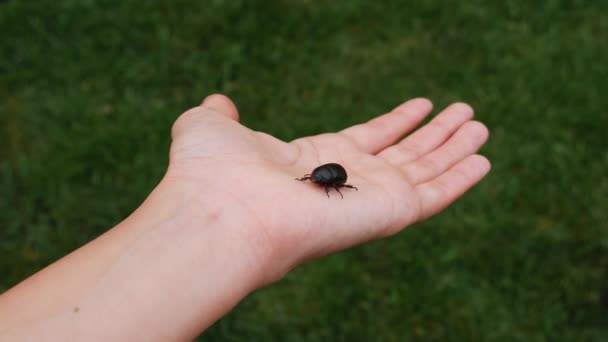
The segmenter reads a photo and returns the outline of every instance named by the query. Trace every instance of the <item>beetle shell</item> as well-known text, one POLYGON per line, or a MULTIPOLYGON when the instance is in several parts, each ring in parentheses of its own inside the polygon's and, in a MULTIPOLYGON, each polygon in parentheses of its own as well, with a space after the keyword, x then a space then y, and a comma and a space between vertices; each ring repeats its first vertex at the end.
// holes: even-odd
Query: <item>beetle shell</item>
POLYGON ((340 165, 336 163, 328 163, 315 168, 312 172, 311 176, 311 180, 316 183, 323 185, 339 186, 343 185, 346 181, 348 176, 345 169, 340 165))
POLYGON ((357 187, 349 184, 346 184, 347 176, 346 170, 340 165, 336 163, 329 163, 320 166, 314 169, 311 174, 307 174, 301 178, 296 178, 296 180, 303 181, 310 180, 314 183, 323 186, 328 197, 329 197, 329 190, 333 188, 343 197, 342 193, 340 192, 339 188, 344 187, 357 190, 358 191, 357 187))

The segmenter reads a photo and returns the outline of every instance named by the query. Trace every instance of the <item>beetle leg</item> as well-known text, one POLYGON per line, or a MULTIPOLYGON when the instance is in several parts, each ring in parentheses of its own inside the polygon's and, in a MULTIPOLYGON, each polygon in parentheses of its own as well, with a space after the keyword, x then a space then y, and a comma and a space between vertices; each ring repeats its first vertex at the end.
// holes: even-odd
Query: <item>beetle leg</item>
POLYGON ((354 189, 357 191, 358 191, 358 188, 352 185, 348 184, 345 184, 341 186, 354 189))
POLYGON ((305 175, 301 178, 295 178, 296 180, 303 181, 310 179, 311 179, 310 174, 306 174, 308 175, 305 175))
POLYGON ((336 190, 341 196, 342 199, 343 197, 343 195, 340 191, 338 186, 334 186, 334 187, 336 190))
POLYGON ((326 194, 328 198, 330 197, 329 194, 330 186, 326 186, 325 189, 326 194))

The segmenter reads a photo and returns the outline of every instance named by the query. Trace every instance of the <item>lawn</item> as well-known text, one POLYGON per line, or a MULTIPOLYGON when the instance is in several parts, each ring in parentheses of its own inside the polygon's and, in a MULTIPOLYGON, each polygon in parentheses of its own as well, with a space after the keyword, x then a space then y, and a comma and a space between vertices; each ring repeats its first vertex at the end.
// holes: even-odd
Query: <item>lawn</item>
POLYGON ((254 293, 199 338, 210 341, 608 341, 608 293, 608 111, 608 2, 558 1, 451 2, 439 1, 155 1, 7 1, 0 3, 0 292, 107 230, 132 212, 158 182, 166 167, 171 124, 179 114, 213 91, 230 95, 239 106, 243 124, 286 140, 341 128, 373 117, 412 97, 425 96, 433 100, 438 110, 453 101, 467 101, 491 131, 490 141, 482 151, 494 164, 490 175, 450 209, 391 238, 364 245, 303 265, 277 284, 254 293))

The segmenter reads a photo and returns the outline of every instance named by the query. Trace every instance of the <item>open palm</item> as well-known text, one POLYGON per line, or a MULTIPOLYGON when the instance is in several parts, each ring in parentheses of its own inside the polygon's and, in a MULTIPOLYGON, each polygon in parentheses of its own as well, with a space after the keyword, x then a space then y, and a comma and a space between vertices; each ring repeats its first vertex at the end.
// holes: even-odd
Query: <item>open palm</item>
POLYGON ((475 152, 487 141, 488 133, 484 125, 472 120, 473 112, 469 106, 461 103, 451 105, 427 124, 415 130, 432 109, 431 103, 424 99, 414 99, 366 123, 350 127, 340 132, 303 138, 287 143, 264 133, 252 131, 238 123, 238 111, 229 99, 220 95, 212 95, 202 105, 187 112, 174 124, 169 173, 188 182, 205 196, 213 193, 214 203, 231 208, 236 215, 255 227, 248 235, 263 236, 265 248, 271 250, 274 258, 284 260, 285 267, 289 268, 303 260, 335 251, 359 243, 393 234, 407 226, 441 211, 483 178, 490 168, 489 161, 475 152), (294 179, 311 172, 316 166, 332 162, 342 164, 348 173, 348 182, 360 190, 341 188, 344 198, 334 191, 327 197, 323 188, 309 182, 300 182, 294 179))

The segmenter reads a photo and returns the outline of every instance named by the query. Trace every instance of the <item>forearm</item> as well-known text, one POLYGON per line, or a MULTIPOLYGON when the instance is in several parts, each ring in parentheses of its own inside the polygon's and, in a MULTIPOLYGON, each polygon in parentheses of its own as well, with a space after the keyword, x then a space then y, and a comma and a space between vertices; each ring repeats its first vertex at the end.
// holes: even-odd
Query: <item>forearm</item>
POLYGON ((251 264, 259 261, 256 256, 249 253, 251 244, 242 237, 243 226, 223 208, 212 203, 192 203, 187 191, 178 187, 164 187, 162 183, 139 209, 126 220, 100 237, 23 282, 0 297, 0 337, 39 337, 44 336, 71 337, 92 340, 170 340, 192 338, 224 314, 260 284, 258 268, 251 264))

